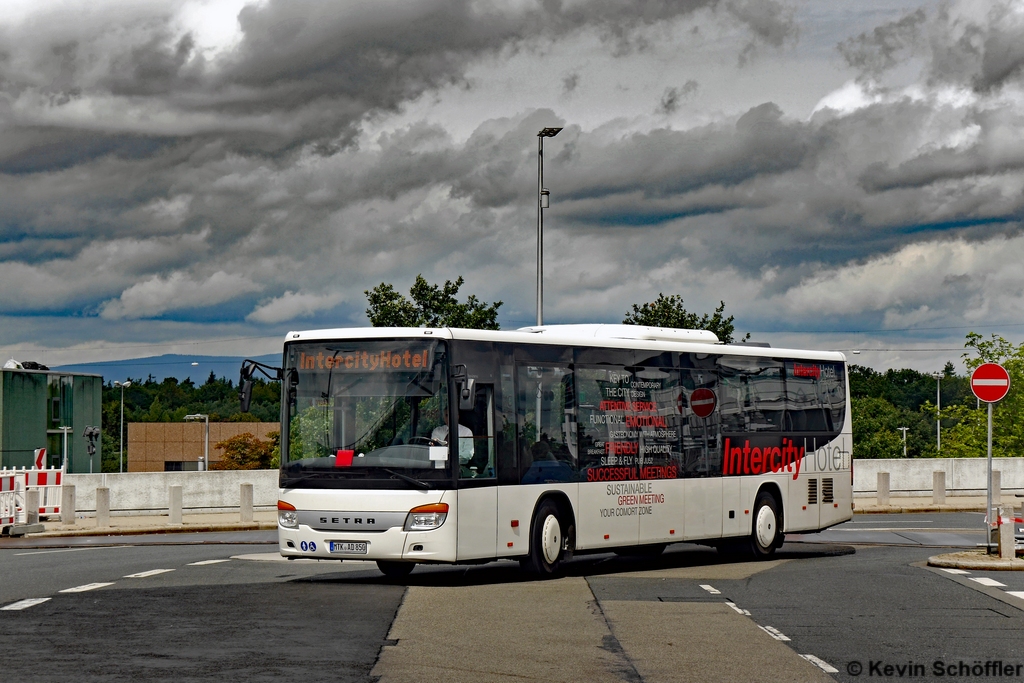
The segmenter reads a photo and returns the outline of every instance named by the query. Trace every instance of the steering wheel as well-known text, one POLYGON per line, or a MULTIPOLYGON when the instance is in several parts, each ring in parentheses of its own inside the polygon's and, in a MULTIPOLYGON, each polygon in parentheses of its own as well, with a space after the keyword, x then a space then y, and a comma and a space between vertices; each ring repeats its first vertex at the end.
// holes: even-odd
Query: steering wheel
POLYGON ((445 445, 436 439, 430 437, 420 436, 412 436, 408 441, 409 444, 414 445, 440 446, 445 445))

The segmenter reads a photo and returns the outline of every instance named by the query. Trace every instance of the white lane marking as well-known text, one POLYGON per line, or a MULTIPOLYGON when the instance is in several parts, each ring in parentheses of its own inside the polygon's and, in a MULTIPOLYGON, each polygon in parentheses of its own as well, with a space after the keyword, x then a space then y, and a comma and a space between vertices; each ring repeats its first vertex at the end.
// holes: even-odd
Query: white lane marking
POLYGON ((743 615, 750 616, 750 611, 740 608, 734 603, 726 601, 726 604, 731 608, 738 613, 743 615))
POLYGON ((100 546, 98 547, 68 548, 53 550, 46 550, 30 552, 16 553, 15 556, 28 556, 40 554, 60 553, 69 552, 76 552, 86 550, 102 550, 121 549, 130 547, 132 546, 100 546))
POLYGON ((157 575, 164 573, 175 571, 174 569, 155 569, 124 576, 123 578, 144 578, 157 575))
POLYGON ((1024 591, 1006 591, 1007 594, 1018 598, 1024 599, 1024 591))
POLYGON ((837 673, 838 669, 817 657, 810 654, 800 654, 799 656, 817 666, 826 673, 837 673))
POLYGON ((712 586, 704 584, 700 584, 699 586, 710 594, 716 595, 720 594, 720 591, 712 586))
POLYGON ((218 563, 229 562, 231 559, 212 559, 210 560, 200 561, 187 564, 189 566, 199 566, 210 565, 218 563))
POLYGON ((88 591, 108 586, 113 585, 113 582, 96 582, 58 591, 60 593, 75 593, 88 591))
POLYGON ((966 575, 970 573, 965 570, 953 568, 938 568, 942 571, 952 574, 961 575, 966 575))
POLYGON ((1005 587, 1005 584, 1002 583, 990 578, 986 577, 972 577, 968 580, 974 581, 982 585, 993 587, 1005 587))
POLYGON ((775 639, 781 641, 790 641, 791 639, 783 634, 778 630, 771 626, 759 626, 759 627, 775 639))
POLYGON ((19 611, 50 600, 52 598, 46 597, 42 598, 35 598, 25 599, 0 608, 3 611, 19 611))
MULTIPOLYGON (((876 521, 853 521, 845 523, 844 526, 848 525, 871 524, 892 524, 892 520, 880 520, 876 521)), ((934 523, 934 520, 914 520, 913 524, 930 523, 934 523)))

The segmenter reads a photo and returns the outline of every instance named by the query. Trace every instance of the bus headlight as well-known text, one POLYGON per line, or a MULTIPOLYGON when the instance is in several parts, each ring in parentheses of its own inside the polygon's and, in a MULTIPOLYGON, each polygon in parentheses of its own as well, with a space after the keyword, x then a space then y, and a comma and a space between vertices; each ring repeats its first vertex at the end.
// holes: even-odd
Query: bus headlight
POLYGON ((407 516, 404 527, 404 531, 426 531, 435 529, 441 526, 446 519, 449 508, 448 504, 441 503, 419 506, 410 510, 407 516))
POLYGON ((290 504, 279 500, 277 505, 278 509, 279 524, 283 527, 290 528, 298 528, 298 518, 296 508, 290 504))

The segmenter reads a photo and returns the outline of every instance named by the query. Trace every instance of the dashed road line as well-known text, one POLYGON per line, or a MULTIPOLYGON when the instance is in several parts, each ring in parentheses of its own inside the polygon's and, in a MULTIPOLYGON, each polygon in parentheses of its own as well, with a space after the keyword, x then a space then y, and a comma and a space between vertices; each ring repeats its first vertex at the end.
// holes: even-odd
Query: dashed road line
POLYGON ((710 594, 715 595, 719 595, 720 591, 712 586, 704 584, 699 584, 699 586, 710 594))
POLYGON ((218 563, 228 562, 230 561, 229 557, 224 559, 214 559, 195 562, 187 564, 190 566, 199 566, 210 565, 218 563))
POLYGON ((109 586, 115 582, 98 582, 96 583, 92 583, 57 591, 60 593, 73 593, 84 592, 109 586))
POLYGON ((817 657, 810 654, 799 654, 799 656, 820 668, 822 670, 827 673, 838 673, 838 669, 817 657))
POLYGON ((1004 591, 1009 595, 1019 598, 1024 599, 1024 591, 1004 591))
POLYGON ((1007 585, 1005 584, 990 578, 986 577, 971 577, 969 580, 973 581, 985 586, 994 587, 1004 587, 1007 585))
POLYGON ((155 569, 141 572, 124 576, 123 578, 145 578, 169 572, 176 571, 173 569, 155 569))
POLYGON ((970 572, 961 569, 953 568, 939 568, 941 571, 952 574, 959 575, 968 575, 970 572))
POLYGON ((42 598, 31 598, 22 600, 0 608, 0 611, 19 611, 45 602, 52 599, 48 597, 42 598))
POLYGON ((730 602, 725 602, 728 606, 738 613, 742 615, 749 616, 751 615, 750 611, 740 608, 734 603, 730 602))
POLYGON ((777 629, 771 626, 765 626, 757 625, 767 633, 773 638, 779 641, 790 641, 791 639, 783 634, 777 629))

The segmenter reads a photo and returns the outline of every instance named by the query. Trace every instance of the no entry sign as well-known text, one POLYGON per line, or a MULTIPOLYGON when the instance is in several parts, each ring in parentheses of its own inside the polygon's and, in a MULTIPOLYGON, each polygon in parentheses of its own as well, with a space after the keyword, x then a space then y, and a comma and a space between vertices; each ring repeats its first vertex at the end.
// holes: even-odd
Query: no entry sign
POLYGON ((985 363, 975 369, 971 377, 971 389, 975 396, 983 402, 992 403, 1000 401, 1007 395, 1010 385, 1010 379, 1008 373, 1001 365, 993 363, 985 363))
POLYGON ((698 388, 691 393, 690 398, 690 405, 691 409, 696 416, 702 418, 707 418, 713 413, 717 403, 717 399, 713 391, 705 388, 698 388))

